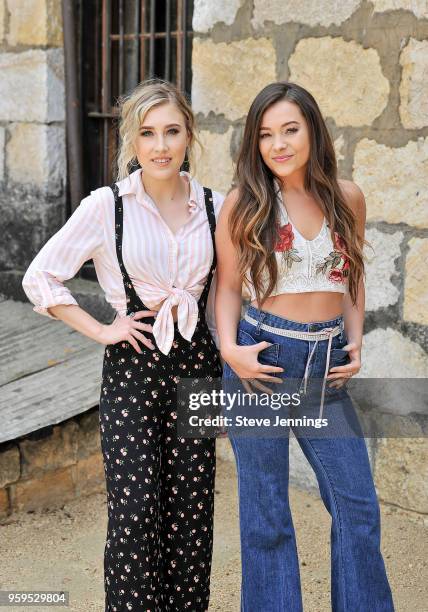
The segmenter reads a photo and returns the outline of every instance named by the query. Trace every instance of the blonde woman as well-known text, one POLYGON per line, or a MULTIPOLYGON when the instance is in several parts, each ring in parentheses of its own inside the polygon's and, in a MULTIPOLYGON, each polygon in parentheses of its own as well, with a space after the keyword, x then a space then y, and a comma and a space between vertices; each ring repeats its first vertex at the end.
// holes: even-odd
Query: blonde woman
POLYGON ((191 158, 196 135, 193 112, 183 95, 170 83, 154 80, 141 84, 121 102, 120 130, 121 142, 118 160, 118 180, 112 187, 100 187, 84 199, 64 226, 48 241, 29 266, 22 283, 37 312, 56 318, 105 346, 100 403, 100 432, 107 487, 108 527, 104 558, 106 612, 130 610, 159 611, 208 610, 212 546, 215 464, 215 439, 182 438, 177 431, 176 388, 179 377, 211 378, 221 376, 221 365, 215 342, 212 283, 216 260, 213 236, 223 196, 200 185, 189 173, 180 170, 187 154, 191 158), (102 324, 82 309, 62 282, 73 277, 85 261, 92 258, 105 297, 118 313, 111 325, 102 324), (130 165, 138 162, 140 168, 129 174, 130 165))

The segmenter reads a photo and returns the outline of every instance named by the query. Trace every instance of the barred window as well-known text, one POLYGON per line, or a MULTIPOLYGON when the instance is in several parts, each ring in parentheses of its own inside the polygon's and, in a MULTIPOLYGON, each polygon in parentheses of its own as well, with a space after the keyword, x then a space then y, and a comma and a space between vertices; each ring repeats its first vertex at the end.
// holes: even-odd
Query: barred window
MULTIPOLYGON (((118 144, 117 115, 116 105, 118 97, 130 91, 142 80, 154 77, 163 78, 174 83, 189 96, 191 92, 191 68, 193 0, 79 0, 77 18, 78 50, 80 70, 80 98, 82 113, 82 175, 79 182, 85 194, 101 186, 111 184, 116 176, 116 159, 118 144)), ((93 262, 86 262, 79 276, 96 279, 93 262)), ((72 208, 77 207, 77 202, 70 202, 72 208)))
POLYGON ((116 170, 114 164, 117 148, 117 127, 115 108, 118 97, 135 87, 139 82, 147 78, 158 77, 170 80, 189 95, 191 91, 191 61, 193 0, 80 0, 80 42, 83 127, 84 184, 86 193, 100 186, 112 183, 116 170))

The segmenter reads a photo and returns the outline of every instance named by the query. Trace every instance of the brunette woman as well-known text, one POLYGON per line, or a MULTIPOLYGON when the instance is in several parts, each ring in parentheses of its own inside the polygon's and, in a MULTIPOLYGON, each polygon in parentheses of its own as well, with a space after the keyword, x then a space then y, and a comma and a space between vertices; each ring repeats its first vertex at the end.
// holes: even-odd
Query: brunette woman
POLYGON ((129 610, 151 612, 208 610, 212 544, 215 462, 215 439, 182 438, 177 430, 176 388, 180 377, 210 378, 221 375, 221 365, 215 342, 212 281, 216 260, 213 239, 216 221, 224 197, 202 186, 189 173, 180 170, 187 154, 190 158, 196 137, 193 113, 184 96, 172 85, 158 80, 143 83, 120 102, 120 142, 117 183, 94 190, 81 203, 65 225, 44 246, 25 273, 23 286, 36 311, 59 320, 105 346, 100 405, 100 432, 107 488, 108 527, 104 559, 105 581, 105 611, 114 612, 129 610), (100 286, 118 315, 110 325, 104 325, 82 309, 62 282, 73 277, 86 260, 93 259, 100 286))
MULTIPOLYGON (((364 245, 365 203, 362 191, 351 181, 337 179, 337 166, 332 141, 316 101, 308 91, 290 81, 270 84, 257 95, 249 110, 236 169, 236 188, 226 198, 217 229, 218 276, 216 314, 222 356, 226 362, 223 375, 225 383, 234 378, 261 389, 277 389, 282 380, 297 380, 302 398, 316 379, 323 381, 317 409, 318 419, 330 418, 334 429, 318 436, 303 427, 294 433, 317 477, 322 499, 332 518, 331 543, 331 601, 334 612, 392 612, 394 608, 380 546, 380 512, 364 437, 358 426, 350 399, 343 387, 345 381, 360 370, 364 315, 364 245), (244 317, 240 320, 243 283, 252 299, 244 317)), ((296 541, 288 496, 289 436, 262 432, 258 435, 238 435, 238 427, 230 427, 229 434, 236 460, 239 485, 242 569, 242 612, 302 612, 302 601, 296 541)))

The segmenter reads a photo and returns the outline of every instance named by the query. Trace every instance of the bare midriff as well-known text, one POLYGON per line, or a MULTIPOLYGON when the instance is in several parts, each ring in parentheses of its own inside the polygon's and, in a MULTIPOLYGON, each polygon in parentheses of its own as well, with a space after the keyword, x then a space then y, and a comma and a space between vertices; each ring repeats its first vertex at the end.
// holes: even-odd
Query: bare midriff
MULTIPOLYGON (((343 300, 344 294, 339 292, 333 292, 319 291, 291 294, 282 294, 267 298, 261 309, 275 315, 298 322, 307 323, 312 323, 330 320, 342 315, 343 313, 343 300)), ((253 307, 259 308, 255 299, 251 303, 253 307)))
MULTIPOLYGON (((173 317, 174 322, 178 321, 177 320, 177 312, 178 306, 174 305, 171 309, 171 313, 173 317)), ((159 303, 159 304, 149 310, 158 311, 159 311, 162 306, 164 301, 163 301, 159 303)))

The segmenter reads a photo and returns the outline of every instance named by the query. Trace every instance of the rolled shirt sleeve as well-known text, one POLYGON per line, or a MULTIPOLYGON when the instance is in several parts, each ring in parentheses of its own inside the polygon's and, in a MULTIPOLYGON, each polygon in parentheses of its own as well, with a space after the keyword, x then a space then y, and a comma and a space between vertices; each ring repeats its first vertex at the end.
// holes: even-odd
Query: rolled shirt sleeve
POLYGON ((77 208, 62 228, 49 239, 35 257, 26 271, 22 281, 22 286, 28 298, 34 304, 33 311, 57 319, 46 310, 59 304, 70 305, 79 305, 69 290, 62 283, 74 277, 77 272, 85 262, 92 258, 98 250, 103 248, 103 238, 104 234, 101 211, 96 192, 92 193, 82 200, 77 208))

